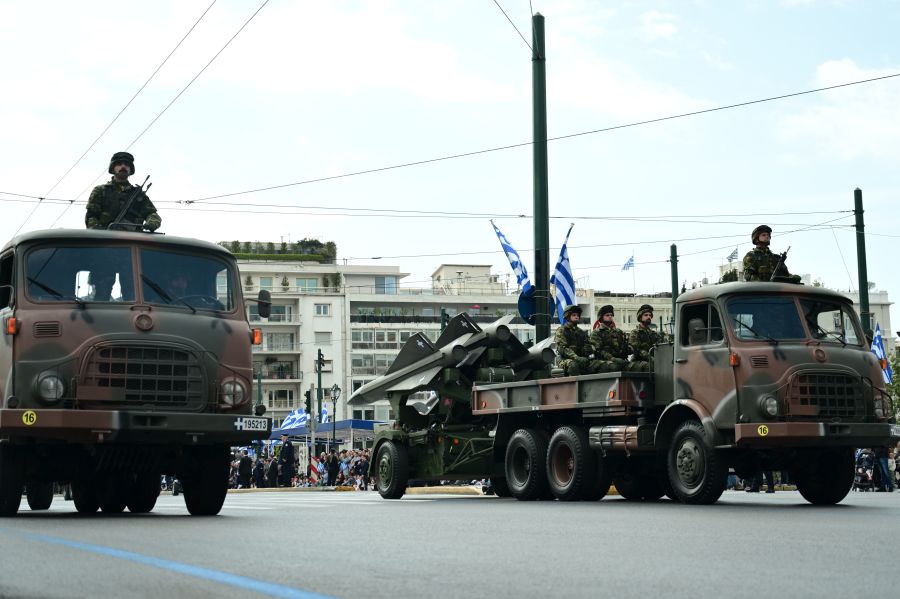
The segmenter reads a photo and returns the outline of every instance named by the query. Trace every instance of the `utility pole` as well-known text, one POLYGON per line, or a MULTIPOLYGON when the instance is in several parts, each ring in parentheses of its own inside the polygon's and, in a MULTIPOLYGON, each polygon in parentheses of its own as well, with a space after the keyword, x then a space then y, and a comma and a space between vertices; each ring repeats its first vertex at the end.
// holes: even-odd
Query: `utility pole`
MULTIPOLYGON (((315 443, 316 421, 315 414, 310 413, 309 416, 310 440, 310 458, 315 455, 315 443)), ((310 385, 309 394, 310 400, 309 402, 310 412, 313 405, 312 398, 316 391, 316 385, 311 383, 310 385)))
POLYGON ((670 247, 671 289, 672 287, 672 314, 673 334, 674 332, 674 324, 676 316, 676 300, 679 294, 678 279, 678 261, 677 246, 673 243, 670 247))
POLYGON ((532 16, 533 135, 533 215, 535 274, 534 282, 536 343, 550 337, 549 252, 548 177, 546 98, 546 79, 544 18, 539 12, 532 16))
POLYGON ((316 370, 317 372, 317 408, 316 417, 321 417, 323 395, 322 382, 322 370, 324 363, 324 356, 321 349, 318 349, 316 362, 317 366, 316 370))
POLYGON ((869 304, 866 254, 865 243, 862 192, 858 187, 854 192, 854 207, 857 249, 859 288, 860 314, 864 331, 868 331, 872 328, 870 318, 871 316, 869 304))

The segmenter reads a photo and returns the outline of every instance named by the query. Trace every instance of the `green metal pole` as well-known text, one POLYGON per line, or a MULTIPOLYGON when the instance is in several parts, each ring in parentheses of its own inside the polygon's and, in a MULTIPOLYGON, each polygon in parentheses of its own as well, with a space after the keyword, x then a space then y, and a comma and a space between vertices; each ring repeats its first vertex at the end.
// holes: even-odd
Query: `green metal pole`
POLYGON ((532 46, 533 106, 533 212, 535 271, 534 279, 536 307, 536 343, 550 337, 550 321, 551 307, 549 291, 549 240, 547 134, 546 101, 546 77, 544 23, 544 18, 540 13, 536 13, 532 20, 533 41, 532 46))
POLYGON ((864 227, 862 192, 858 187, 854 192, 854 207, 857 249, 859 288, 860 314, 864 330, 867 331, 871 328, 869 300, 864 227))
POLYGON ((321 417, 323 393, 322 386, 322 368, 324 357, 321 349, 318 349, 317 356, 317 410, 316 417, 321 417))
POLYGON ((672 315, 671 319, 674 326, 676 311, 676 301, 679 294, 678 279, 678 263, 677 246, 673 243, 670 247, 670 261, 671 275, 672 297, 672 315))
POLYGON ((261 405, 263 402, 262 379, 262 371, 261 373, 262 368, 261 367, 257 374, 257 405, 261 405))

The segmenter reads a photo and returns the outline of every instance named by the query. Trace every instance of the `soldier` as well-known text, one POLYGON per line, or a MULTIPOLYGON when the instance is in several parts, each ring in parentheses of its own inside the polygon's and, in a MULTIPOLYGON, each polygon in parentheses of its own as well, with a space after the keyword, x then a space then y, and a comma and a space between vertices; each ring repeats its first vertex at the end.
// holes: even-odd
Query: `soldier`
POLYGON ((590 342, 596 362, 596 372, 610 372, 627 370, 628 365, 628 358, 630 351, 626 334, 622 330, 617 328, 614 318, 614 310, 612 305, 604 305, 599 309, 597 325, 590 336, 590 342))
MULTIPOLYGON (((112 156, 108 171, 113 176, 109 182, 95 187, 92 191, 88 201, 85 220, 87 229, 107 229, 115 220, 137 187, 128 182, 128 177, 134 174, 134 157, 128 152, 117 152, 112 156)), ((135 225, 137 230, 146 229, 152 232, 160 227, 161 219, 149 197, 142 191, 137 193, 127 212, 122 218, 121 223, 135 225)))
POLYGON ((656 345, 665 341, 665 336, 651 328, 653 317, 653 308, 648 304, 643 304, 638 311, 638 326, 629 334, 629 343, 633 349, 632 362, 629 366, 630 371, 650 371, 650 351, 656 345))
POLYGON ((789 273, 784 263, 787 254, 775 254, 770 251, 769 247, 772 229, 766 225, 760 225, 753 230, 751 238, 755 248, 746 254, 743 259, 744 277, 746 281, 772 281, 773 272, 780 280, 784 280, 794 283, 800 283, 800 277, 789 273))
POLYGON ((565 323, 557 329, 554 339, 557 345, 557 350, 559 357, 558 366, 564 370, 565 374, 573 376, 584 374, 589 374, 593 372, 590 356, 591 350, 587 332, 579 328, 578 324, 581 318, 582 310, 579 305, 569 305, 564 311, 565 323))

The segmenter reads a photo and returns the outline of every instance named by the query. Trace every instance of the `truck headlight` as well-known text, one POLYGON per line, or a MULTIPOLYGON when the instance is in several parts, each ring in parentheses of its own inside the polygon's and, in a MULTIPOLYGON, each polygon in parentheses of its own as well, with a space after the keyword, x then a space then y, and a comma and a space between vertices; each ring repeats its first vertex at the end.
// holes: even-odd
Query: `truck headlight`
POLYGON ((247 396, 246 390, 242 383, 233 379, 224 382, 222 385, 222 399, 223 403, 234 406, 244 403, 247 396))
POLYGON ((56 402, 64 396, 65 392, 65 384, 63 380, 54 374, 45 374, 40 376, 37 382, 37 391, 39 396, 43 401, 50 402, 56 402))
POLYGON ((774 418, 778 413, 778 400, 772 395, 763 395, 759 401, 761 410, 764 415, 769 418, 774 418))
POLYGON ((884 417, 884 403, 882 399, 877 399, 874 403, 874 413, 876 417, 880 419, 884 417))

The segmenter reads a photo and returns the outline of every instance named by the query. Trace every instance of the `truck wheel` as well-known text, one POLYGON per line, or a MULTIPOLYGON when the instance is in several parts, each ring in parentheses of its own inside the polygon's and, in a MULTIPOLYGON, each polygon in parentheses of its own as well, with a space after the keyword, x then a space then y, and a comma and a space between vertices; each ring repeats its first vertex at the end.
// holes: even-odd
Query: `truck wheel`
POLYGON ((491 486, 494 493, 497 497, 506 498, 511 496, 510 490, 506 479, 501 477, 491 478, 491 486))
POLYGON ((196 516, 209 516, 216 515, 220 512, 228 490, 228 479, 230 468, 230 455, 228 446, 212 446, 210 447, 194 448, 190 455, 189 459, 194 465, 196 469, 182 479, 182 483, 186 506, 190 514, 196 516))
POLYGON ((797 469, 796 476, 797 489, 808 502, 815 505, 831 505, 839 503, 849 492, 853 483, 854 473, 854 456, 852 450, 832 449, 811 457, 802 467, 797 469))
POLYGON ((673 436, 667 460, 668 477, 673 491, 680 502, 687 504, 711 504, 717 501, 726 488, 728 466, 708 440, 701 422, 690 420, 681 424, 673 436))
POLYGON ((378 476, 376 482, 376 486, 379 493, 384 499, 400 499, 405 492, 409 477, 408 452, 406 446, 392 441, 387 441, 379 447, 376 460, 378 476))
POLYGON ((78 512, 84 514, 94 514, 99 508, 99 502, 95 486, 92 481, 72 481, 72 496, 75 507, 78 512))
POLYGON ((596 501, 601 499, 606 496, 612 483, 613 473, 613 464, 611 460, 606 458, 597 451, 594 452, 596 467, 593 483, 586 491, 582 499, 585 501, 596 501))
POLYGON ((512 436, 507 446, 505 461, 505 467, 506 479, 512 496, 519 500, 528 501, 546 497, 549 491, 546 473, 547 448, 548 444, 545 436, 542 432, 531 429, 519 429, 512 436))
POLYGON ((580 500, 588 489, 593 489, 596 473, 596 457, 594 451, 590 448, 586 431, 580 427, 563 426, 557 429, 551 437, 547 451, 546 468, 549 487, 553 496, 561 501, 569 501, 580 500))
POLYGON ((664 492, 656 478, 651 475, 626 473, 614 479, 614 484, 620 496, 629 501, 655 501, 659 499, 663 496, 664 492))
POLYGON ((128 477, 121 475, 111 474, 101 478, 98 484, 97 490, 97 494, 100 510, 106 514, 115 514, 122 513, 126 507, 127 495, 130 492, 131 482, 128 477))
POLYGON ((127 499, 127 507, 131 513, 148 513, 152 511, 160 493, 160 476, 156 474, 141 473, 136 475, 127 499))
POLYGON ((49 509, 53 499, 53 482, 45 482, 31 481, 26 486, 26 496, 29 507, 32 511, 40 511, 49 509))
POLYGON ((24 472, 23 463, 17 448, 7 445, 0 445, 0 517, 14 516, 17 512, 20 504, 24 483, 24 472))

